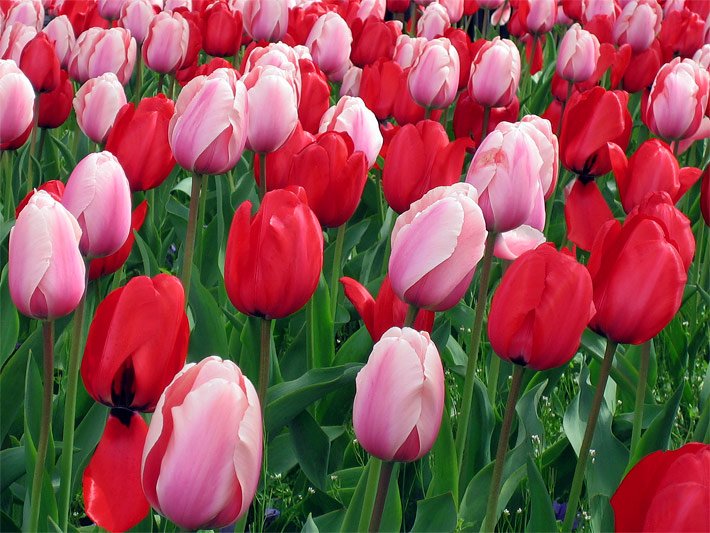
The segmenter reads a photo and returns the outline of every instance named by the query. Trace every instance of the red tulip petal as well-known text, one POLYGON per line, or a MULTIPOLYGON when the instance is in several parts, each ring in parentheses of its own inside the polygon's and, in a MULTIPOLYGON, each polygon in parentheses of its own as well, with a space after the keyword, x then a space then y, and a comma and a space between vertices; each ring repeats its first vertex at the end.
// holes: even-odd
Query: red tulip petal
POLYGON ((577 179, 573 184, 565 204, 565 216, 567 227, 568 238, 580 248, 587 251, 591 250, 597 232, 605 222, 614 218, 612 213, 595 182, 585 183, 577 179))

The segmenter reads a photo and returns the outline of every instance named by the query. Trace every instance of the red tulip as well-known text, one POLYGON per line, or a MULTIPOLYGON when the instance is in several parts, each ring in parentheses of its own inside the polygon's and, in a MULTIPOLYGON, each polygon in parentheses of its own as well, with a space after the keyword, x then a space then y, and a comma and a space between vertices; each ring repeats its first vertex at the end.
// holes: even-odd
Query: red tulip
POLYGON ((701 211, 706 225, 710 226, 710 167, 707 167, 702 176, 701 187, 700 199, 701 211))
MULTIPOLYGON (((339 278, 346 296, 351 302, 362 319, 365 326, 374 342, 379 341, 383 334, 392 327, 403 327, 408 309, 407 304, 398 298, 393 291, 387 274, 382 281, 376 298, 373 298, 366 288, 357 281, 348 277, 339 278)), ((431 311, 419 309, 412 327, 418 331, 432 331, 435 314, 431 311)))
POLYGON ((60 83, 60 63, 53 44, 45 33, 40 32, 31 40, 26 44, 22 51, 19 64, 20 68, 28 78, 32 84, 35 92, 41 93, 50 92, 56 89, 60 83))
POLYGON ((661 30, 658 35, 663 53, 663 62, 666 63, 671 61, 675 57, 691 57, 704 43, 705 21, 698 14, 693 12, 688 9, 683 9, 679 11, 673 11, 667 14, 661 25, 661 30))
POLYGON ((60 84, 52 91, 39 94, 39 105, 38 126, 42 128, 52 129, 61 126, 67 119, 71 111, 74 94, 73 86, 65 70, 60 70, 60 84))
POLYGON ((658 40, 654 40, 651 46, 646 50, 640 53, 632 55, 623 75, 623 89, 629 92, 636 92, 650 88, 661 65, 662 54, 660 44, 658 40))
POLYGON ((241 46, 243 27, 242 14, 238 11, 232 11, 226 1, 221 1, 210 4, 202 15, 203 26, 202 31, 203 40, 202 45, 206 53, 212 56, 232 56, 236 54, 241 46))
POLYGON ((444 37, 448 39, 456 50, 458 54, 460 66, 458 86, 459 90, 464 89, 467 85, 470 74, 470 70, 474 55, 472 49, 472 45, 468 36, 463 30, 456 28, 448 28, 444 33, 444 37))
POLYGON ((175 77, 178 83, 183 87, 193 79, 199 76, 208 76, 216 70, 223 68, 233 69, 238 76, 237 72, 229 61, 219 57, 216 57, 211 59, 208 63, 200 65, 195 64, 189 65, 177 71, 175 77))
POLYGON ((125 104, 119 111, 106 141, 106 150, 114 154, 124 169, 132 191, 145 191, 159 186, 169 175, 176 163, 169 145, 168 134, 168 126, 175 109, 174 102, 162 94, 140 100, 137 109, 134 103, 125 104))
POLYGON ((176 277, 165 274, 160 274, 152 278, 141 276, 131 279, 126 285, 111 292, 98 306, 89 330, 81 368, 81 373, 86 390, 97 401, 113 407, 150 412, 154 410, 162 392, 185 363, 189 336, 189 325, 185 310, 184 293, 181 283, 176 277))
POLYGON ((391 140, 388 149, 382 176, 384 194, 388 204, 399 214, 409 209, 411 203, 421 198, 429 190, 442 185, 450 185, 460 181, 466 145, 464 140, 449 141, 446 131, 440 123, 429 120, 419 122, 416 126, 409 124, 402 127, 391 140))
POLYGON ((359 19, 354 20, 350 25, 353 37, 351 53, 350 58, 355 65, 361 67, 373 63, 380 58, 391 59, 394 53, 395 43, 400 32, 397 25, 394 21, 384 22, 373 17, 370 17, 363 22, 359 19))
POLYGON ((298 105, 298 117, 301 124, 306 131, 315 134, 318 130, 321 118, 330 106, 330 86, 328 83, 328 79, 322 71, 318 68, 314 62, 308 59, 300 59, 299 64, 301 79, 301 93, 298 105))
MULTIPOLYGON (((459 97, 454 110, 453 123, 453 130, 456 138, 461 138, 470 137, 478 144, 481 138, 484 111, 484 107, 471 98, 467 90, 464 90, 459 97)), ((488 128, 489 132, 494 130, 501 121, 516 122, 518 118, 520 104, 518 98, 514 97, 511 103, 506 107, 498 107, 490 109, 488 128)))
POLYGON ((323 260, 323 237, 320 224, 308 205, 305 191, 298 187, 269 191, 264 197, 255 217, 251 217, 251 202, 246 201, 236 210, 231 226, 227 244, 224 273, 227 294, 235 307, 241 312, 250 315, 271 318, 282 318, 296 312, 306 304, 315 291, 320 277, 323 260))
POLYGON ((59 8, 57 15, 66 15, 68 18, 74 30, 75 36, 79 36, 91 27, 105 28, 109 28, 109 22, 101 17, 98 8, 97 0, 85 0, 80 2, 64 1, 59 8))
MULTIPOLYGON (((313 135, 303 129, 298 122, 296 128, 287 141, 277 150, 266 155, 267 191, 284 188, 288 186, 289 182, 288 180, 290 171, 292 158, 315 139, 313 135)), ((261 183, 259 159, 261 156, 255 153, 254 174, 257 185, 261 183)))
POLYGON ((565 206, 564 210, 567 228, 567 238, 578 247, 586 251, 591 250, 597 233, 604 224, 614 218, 613 214, 597 185, 594 181, 575 179, 565 189, 565 206))
POLYGON ((404 70, 393 60, 381 58, 369 65, 363 66, 359 89, 359 96, 365 103, 368 108, 372 110, 379 120, 384 120, 392 115, 395 102, 404 95, 400 93, 401 80, 404 70))
POLYGON ((592 301, 592 281, 586 268, 569 255, 556 251, 552 245, 543 245, 522 254, 506 271, 493 297, 488 322, 488 335, 494 352, 502 359, 538 370, 546 370, 566 364, 575 354, 581 340, 581 336, 594 312, 592 301))
POLYGON ((710 531, 710 515, 707 511, 710 507, 710 445, 696 442, 691 442, 676 450, 668 451, 657 451, 646 456, 637 463, 625 477, 611 499, 611 504, 614 510, 616 531, 652 531, 656 532, 671 531, 710 531))

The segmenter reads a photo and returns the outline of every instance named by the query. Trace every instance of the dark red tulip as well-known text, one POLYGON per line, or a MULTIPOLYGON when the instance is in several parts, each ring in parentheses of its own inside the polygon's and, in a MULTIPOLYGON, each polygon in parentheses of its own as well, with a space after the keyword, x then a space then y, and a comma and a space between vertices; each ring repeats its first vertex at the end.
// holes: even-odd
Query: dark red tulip
POLYGON ((624 478, 612 498, 610 503, 614 511, 616 531, 633 532, 667 532, 674 531, 697 532, 710 530, 710 513, 707 512, 710 507, 710 445, 696 442, 691 442, 676 450, 654 452, 641 459, 624 478))
POLYGON ((393 110, 396 100, 405 96, 400 91, 400 82, 403 72, 401 66, 391 59, 382 58, 369 65, 363 66, 359 92, 359 96, 365 103, 367 107, 373 111, 379 120, 384 120, 393 114, 393 110))
POLYGON ((574 356, 580 343, 582 334, 594 312, 592 301, 592 281, 586 268, 569 255, 558 251, 552 245, 542 245, 519 256, 506 271, 493 297, 488 320, 488 335, 494 352, 502 359, 538 370, 546 370, 564 365, 574 356))
POLYGON ((706 225, 710 226, 710 167, 707 167, 703 173, 702 178, 701 184, 700 199, 701 211, 706 225))
POLYGON ((19 64, 20 68, 30 81, 36 93, 42 93, 54 91, 60 84, 60 73, 61 67, 53 44, 45 33, 40 32, 26 44, 21 53, 19 64))
POLYGON ((314 141, 292 157, 288 181, 289 185, 300 186, 306 191, 309 205, 321 224, 326 227, 337 227, 345 223, 354 213, 359 203, 367 178, 367 162, 364 152, 354 151, 353 142, 347 133, 331 131, 319 134, 314 141))
POLYGON ((255 216, 251 216, 252 202, 246 201, 236 210, 231 226, 227 244, 224 270, 226 291, 232 303, 240 312, 254 316, 270 318, 282 318, 296 312, 306 304, 316 290, 321 273, 323 258, 323 237, 320 223, 308 205, 305 191, 298 186, 267 192, 255 216))
POLYGON ((205 52, 212 56, 232 56, 236 54, 241 45, 243 29, 242 14, 238 11, 232 11, 224 0, 209 5, 202 14, 202 46, 205 52))
POLYGON ((450 142, 444 128, 440 123, 425 119, 416 125, 408 124, 402 127, 391 140, 388 148, 382 178, 384 194, 388 204, 399 214, 409 209, 411 203, 419 199, 428 191, 438 186, 449 185, 460 181, 466 146, 466 141, 460 139, 450 142))
POLYGON ((398 28, 393 21, 385 22, 374 17, 368 17, 364 22, 360 19, 354 19, 350 24, 351 29, 353 36, 353 41, 351 47, 351 59, 354 64, 359 67, 374 63, 378 59, 383 58, 388 59, 392 59, 395 45, 399 33, 398 28))
POLYGON ((629 92, 638 92, 650 88, 661 65, 662 55, 660 43, 656 38, 648 49, 640 53, 632 55, 623 76, 623 89, 629 92))
POLYGON ((174 102, 162 94, 153 97, 142 99, 136 108, 134 103, 127 103, 119 110, 107 140, 106 149, 117 157, 127 176, 132 191, 145 191, 159 186, 167 177, 175 166, 175 162, 168 140, 168 126, 175 109, 174 102))
POLYGON ((163 390, 183 366, 186 360, 189 336, 189 325, 185 309, 185 300, 183 288, 177 277, 160 273, 152 279, 142 275, 132 279, 124 286, 113 291, 99 304, 89 330, 81 368, 81 373, 87 392, 97 401, 109 406, 149 412, 153 411, 163 390))
MULTIPOLYGON (((289 185, 289 174, 293 157, 305 147, 314 141, 315 137, 311 134, 303 129, 299 121, 294 131, 284 144, 277 150, 266 155, 267 190, 271 190, 284 188, 289 185)), ((261 178, 260 173, 259 154, 255 154, 254 171, 255 181, 259 186, 261 178)))
MULTIPOLYGON (((383 279, 376 298, 373 298, 367 289, 357 281, 348 277, 339 278, 346 296, 351 302, 362 319, 365 326, 374 342, 379 341, 383 334, 392 327, 402 327, 405 321, 408 305, 397 297, 392 289, 388 275, 383 279)), ((418 331, 426 331, 431 333, 435 316, 434 312, 420 309, 417 313, 413 327, 418 331)))
POLYGON ((138 231, 143 225, 148 207, 147 201, 143 201, 133 210, 131 220, 131 229, 126 240, 119 250, 109 256, 96 258, 92 259, 89 264, 89 280, 93 280, 113 273, 119 270, 125 263, 130 255, 135 240, 134 231, 138 231))
POLYGON ((298 114, 299 120, 304 129, 313 134, 317 134, 319 127, 321 118, 330 106, 330 86, 327 78, 314 62, 308 59, 300 59, 299 64, 301 80, 301 94, 298 109, 298 114))
MULTIPOLYGON (((473 139, 476 144, 480 143, 482 128, 484 111, 484 107, 471 98, 467 90, 460 94, 454 110, 453 123, 453 130, 456 138, 464 138, 469 137, 473 139)), ((513 122, 517 121, 520 106, 518 98, 514 97, 510 105, 506 107, 491 108, 489 117, 488 132, 494 130, 501 121, 513 122)))
POLYGON ((69 79, 66 71, 61 69, 59 85, 52 91, 40 93, 39 98, 39 105, 38 126, 42 128, 52 129, 61 126, 67 119, 71 112, 74 95, 73 85, 69 79))
POLYGON ((326 12, 324 3, 320 2, 314 2, 305 7, 294 7, 289 9, 287 35, 293 42, 293 46, 298 45, 304 45, 313 26, 319 17, 326 12))
POLYGON ((625 91, 608 91, 599 86, 590 90, 573 95, 565 108, 560 141, 560 157, 563 164, 567 169, 578 174, 582 177, 591 177, 605 174, 612 169, 608 153, 607 142, 613 142, 625 150, 631 137, 632 119, 627 107, 628 95, 625 91))
POLYGON ((64 1, 58 9, 57 16, 66 15, 72 26, 76 37, 91 27, 109 28, 109 21, 100 16, 97 0, 84 0, 82 1, 64 1))
POLYGON ((387 10, 392 11, 390 12, 405 13, 409 8, 410 0, 387 0, 386 5, 387 10))

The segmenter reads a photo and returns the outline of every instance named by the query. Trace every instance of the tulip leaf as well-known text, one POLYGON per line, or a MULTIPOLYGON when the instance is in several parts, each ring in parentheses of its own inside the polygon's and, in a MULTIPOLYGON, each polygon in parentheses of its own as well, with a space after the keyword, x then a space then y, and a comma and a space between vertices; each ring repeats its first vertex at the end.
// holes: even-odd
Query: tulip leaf
POLYGON ((79 478, 80 474, 88 463, 103 433, 109 410, 106 406, 98 403, 94 403, 78 425, 75 432, 74 449, 74 454, 72 466, 72 475, 73 483, 75 486, 79 478))
POLYGON ((526 528, 526 532, 539 532, 543 533, 557 530, 555 515, 552 506, 552 502, 547 489, 540 472, 529 455, 527 458, 527 474, 529 491, 531 504, 530 519, 526 528))
POLYGON ((0 278, 0 317, 3 317, 0 321, 0 365, 2 365, 12 353, 15 348, 19 331, 19 318, 17 310, 13 304, 9 293, 8 274, 8 267, 5 267, 2 271, 0 278))
POLYGON ((468 447, 465 451, 459 481, 459 495, 463 493, 476 473, 491 461, 491 441, 495 425, 495 418, 485 385, 476 377, 474 383, 474 392, 471 412, 472 416, 468 428, 468 447))
POLYGON ((138 247, 143 266, 143 274, 149 277, 151 277, 158 274, 160 270, 156 259, 149 247, 139 233, 134 231, 135 241, 138 247))
POLYGON ((204 287, 200 281, 199 271, 195 269, 191 278, 189 298, 190 309, 194 318, 195 327, 191 333, 188 352, 190 361, 196 361, 211 355, 218 355, 224 358, 228 356, 228 344, 223 319, 223 314, 211 293, 204 287))
POLYGON ((318 528, 313 520, 312 516, 309 512, 309 514, 303 527, 301 531, 301 533, 319 533, 319 529, 318 528))
POLYGON ((592 531, 615 531, 614 522, 614 512, 610 502, 610 498, 605 495, 597 494, 590 499, 589 508, 590 506, 590 514, 592 518, 592 531))
POLYGON ((7 533, 19 533, 21 530, 19 526, 14 522, 10 516, 3 511, 0 511, 0 531, 7 533))
POLYGON ((325 491, 327 470, 330 452, 330 441, 328 437, 309 412, 304 410, 288 423, 291 436, 291 441, 299 463, 306 477, 320 490, 325 491))
POLYGON ((432 474, 432 479, 426 492, 427 498, 431 499, 444 494, 452 495, 454 501, 458 504, 458 466, 456 458, 456 451, 449 414, 451 410, 451 402, 450 397, 447 393, 444 411, 438 436, 428 457, 432 474))
POLYGON ((520 444, 523 440, 534 436, 540 439, 544 438, 544 429, 537 412, 539 401, 546 388, 547 382, 543 381, 525 393, 518 401, 515 408, 520 423, 517 435, 517 440, 516 445, 520 444))
MULTIPOLYGON (((366 466, 363 470, 343 521, 340 531, 344 533, 355 531, 367 531, 372 513, 372 507, 379 480, 382 465, 379 459, 371 457, 366 466)), ((402 510, 398 483, 399 463, 394 463, 383 510, 379 532, 399 532, 401 528, 402 510)))
POLYGON ((21 478, 25 473, 25 464, 24 459, 25 453, 23 445, 10 448, 7 448, 0 451, 0 471, 2 471, 2 477, 0 477, 0 491, 4 491, 13 483, 21 478))
POLYGON ((334 364, 339 365, 349 363, 366 363, 373 346, 373 342, 371 336, 364 325, 356 331, 342 344, 335 357, 334 364))
POLYGON ((316 290, 306 307, 306 342, 309 364, 313 368, 325 368, 330 366, 334 358, 334 345, 333 322, 331 317, 329 292, 322 273, 316 290))
POLYGON ((414 524, 411 531, 413 533, 431 533, 452 532, 455 530, 457 522, 455 500, 451 493, 448 492, 434 497, 424 499, 417 502, 417 512, 414 524))

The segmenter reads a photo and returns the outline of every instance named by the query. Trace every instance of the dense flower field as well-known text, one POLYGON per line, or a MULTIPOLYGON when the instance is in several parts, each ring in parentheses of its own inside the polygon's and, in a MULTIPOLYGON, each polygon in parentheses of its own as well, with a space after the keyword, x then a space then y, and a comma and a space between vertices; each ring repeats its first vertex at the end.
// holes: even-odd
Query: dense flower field
POLYGON ((0 0, 0 531, 414 531, 710 531, 710 153, 710 3, 706 0, 0 0))

